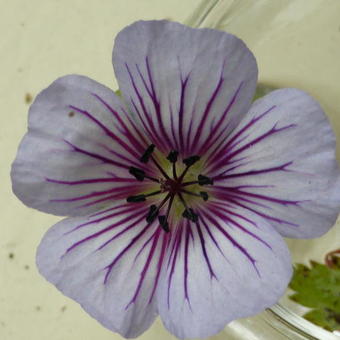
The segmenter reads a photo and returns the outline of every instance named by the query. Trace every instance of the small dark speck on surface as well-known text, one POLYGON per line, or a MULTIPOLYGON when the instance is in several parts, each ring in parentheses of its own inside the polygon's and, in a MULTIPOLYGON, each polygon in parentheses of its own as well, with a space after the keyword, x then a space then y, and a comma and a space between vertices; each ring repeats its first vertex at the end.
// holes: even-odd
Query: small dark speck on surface
POLYGON ((23 69, 20 67, 16 70, 20 73, 22 73, 23 69))
POLYGON ((62 306, 60 310, 62 311, 60 312, 65 312, 67 308, 67 306, 63 305, 65 306, 62 306))
POLYGON ((5 322, 1 321, 0 322, 1 326, 4 327, 6 326, 5 322))
POLYGON ((30 269, 29 265, 25 265, 24 268, 25 270, 29 270, 30 269))
POLYGON ((68 114, 68 115, 70 118, 74 116, 76 114, 72 111, 71 110, 68 114))
POLYGON ((25 102, 26 104, 30 104, 31 103, 33 98, 31 94, 30 93, 26 93, 25 98, 25 102))
POLYGON ((8 254, 8 258, 10 259, 14 259, 14 252, 13 254, 12 252, 8 254))
POLYGON ((37 311, 40 311, 41 309, 41 307, 39 305, 35 307, 36 312, 37 311))

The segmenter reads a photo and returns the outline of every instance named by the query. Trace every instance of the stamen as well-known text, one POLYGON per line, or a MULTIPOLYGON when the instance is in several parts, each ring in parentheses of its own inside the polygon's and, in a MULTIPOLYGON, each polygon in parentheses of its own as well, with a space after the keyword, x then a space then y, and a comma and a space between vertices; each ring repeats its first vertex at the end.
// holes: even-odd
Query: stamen
POLYGON ((159 219, 160 224, 165 231, 168 232, 170 231, 169 226, 167 221, 169 217, 169 215, 172 205, 175 196, 173 193, 170 198, 170 199, 167 210, 165 217, 164 215, 158 217, 159 219))
POLYGON ((178 156, 178 151, 174 150, 170 151, 170 152, 167 157, 167 161, 168 160, 172 163, 173 163, 177 162, 178 156))
POLYGON ((201 191, 199 194, 183 189, 181 189, 181 193, 182 192, 186 194, 194 196, 203 198, 204 201, 207 201, 209 197, 208 193, 206 192, 201 191))
POLYGON ((135 203, 138 202, 142 202, 146 200, 146 196, 143 194, 140 195, 132 196, 127 197, 127 202, 135 203))
POLYGON ((147 163, 149 160, 154 150, 155 146, 154 144, 151 144, 146 150, 140 159, 141 162, 143 163, 147 163))
POLYGON ((182 187, 184 186, 195 185, 193 184, 198 184, 198 181, 189 181, 191 182, 186 182, 182 183, 182 187))
POLYGON ((181 193, 179 192, 178 191, 178 195, 182 203, 187 210, 187 205, 181 193))
POLYGON ((186 193, 186 194, 198 197, 201 197, 201 195, 184 189, 181 189, 181 192, 186 193))
POLYGON ((156 205, 151 205, 147 216, 146 219, 147 222, 151 224, 156 218, 158 214, 159 211, 156 205))
POLYGON ((172 166, 173 170, 173 176, 176 181, 178 178, 177 176, 176 165, 177 164, 173 163, 173 168, 172 166))
POLYGON ((172 204, 174 200, 175 195, 171 195, 167 210, 166 217, 167 220, 169 216, 169 215, 172 205, 172 204))
POLYGON ((133 167, 130 167, 129 169, 129 173, 134 176, 137 180, 142 181, 144 180, 145 176, 145 172, 141 169, 133 167))
POLYGON ((176 169, 176 163, 178 159, 179 152, 175 150, 171 150, 166 158, 172 165, 172 179, 156 160, 152 154, 155 148, 155 144, 150 144, 140 159, 141 163, 146 163, 151 159, 162 174, 163 178, 159 179, 147 176, 143 169, 132 167, 129 168, 129 173, 133 175, 137 180, 142 181, 147 178, 160 184, 160 190, 145 194, 141 194, 127 197, 127 202, 142 202, 146 201, 147 197, 167 192, 166 197, 162 199, 159 205, 152 204, 146 216, 146 221, 150 224, 154 222, 157 217, 160 225, 165 232, 170 232, 168 220, 173 201, 177 194, 184 207, 184 210, 182 214, 183 217, 195 223, 199 220, 199 215, 191 208, 187 205, 182 194, 186 194, 202 198, 206 202, 209 198, 208 192, 200 191, 199 193, 190 191, 184 189, 185 186, 196 184, 203 185, 213 184, 213 179, 203 175, 198 175, 197 181, 183 182, 183 179, 188 171, 189 168, 201 159, 197 154, 184 159, 183 162, 186 166, 186 167, 180 176, 177 176, 176 169), (165 215, 160 215, 160 210, 168 203, 165 215))
POLYGON ((213 180, 210 178, 206 176, 202 175, 198 175, 198 184, 201 185, 210 185, 208 184, 212 185, 213 184, 213 180))
POLYGON ((196 155, 189 157, 183 160, 183 162, 186 166, 185 170, 183 172, 179 178, 180 183, 181 182, 185 176, 189 168, 199 160, 200 160, 200 156, 196 155))
POLYGON ((168 194, 162 201, 158 207, 158 210, 160 210, 163 206, 169 199, 172 195, 173 194, 168 193, 168 194))
POLYGON ((144 170, 138 168, 132 167, 129 168, 129 173, 133 175, 137 180, 142 181, 146 178, 154 182, 160 183, 159 182, 159 180, 153 177, 147 176, 144 171, 144 170))
POLYGON ((170 231, 166 216, 162 215, 161 215, 157 217, 159 218, 158 219, 160 224, 162 228, 165 232, 169 232, 170 231))
POLYGON ((127 202, 140 202, 145 201, 147 197, 153 196, 162 193, 162 191, 160 190, 156 191, 155 191, 148 194, 142 194, 133 196, 129 196, 127 199, 127 202))
POLYGON ((213 183, 213 179, 203 175, 198 175, 198 179, 197 181, 193 181, 187 182, 182 183, 182 186, 187 186, 196 184, 203 185, 212 185, 213 183))
POLYGON ((152 192, 148 194, 145 194, 145 197, 153 196, 159 194, 163 192, 161 190, 157 190, 157 191, 152 192))
POLYGON ((188 219, 193 222, 197 222, 198 220, 198 216, 191 208, 187 208, 187 210, 186 208, 182 215, 183 217, 188 219))
POLYGON ((200 160, 200 156, 196 155, 189 157, 183 160, 183 163, 188 167, 192 166, 194 164, 198 161, 200 160))
POLYGON ((178 151, 174 150, 172 150, 167 157, 168 160, 172 163, 173 175, 174 179, 177 180, 177 175, 175 162, 176 164, 178 157, 178 151))
POLYGON ((207 201, 209 197, 208 193, 206 192, 201 191, 200 194, 200 196, 204 199, 202 200, 207 201))
POLYGON ((166 179, 170 179, 170 177, 168 175, 158 163, 154 158, 153 156, 150 156, 152 160, 156 166, 160 171, 166 179))

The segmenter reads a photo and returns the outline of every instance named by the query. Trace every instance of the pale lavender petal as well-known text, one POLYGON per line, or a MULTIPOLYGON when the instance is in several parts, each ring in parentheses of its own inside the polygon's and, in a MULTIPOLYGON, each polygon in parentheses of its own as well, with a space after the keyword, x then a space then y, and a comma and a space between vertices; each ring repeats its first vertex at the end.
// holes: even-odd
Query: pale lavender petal
POLYGON ((206 208, 199 211, 199 223, 183 222, 182 228, 178 228, 170 243, 158 286, 157 297, 159 313, 166 328, 179 338, 204 338, 215 334, 223 329, 232 320, 256 314, 275 303, 283 294, 291 276, 291 268, 289 252, 285 243, 279 234, 264 220, 255 214, 239 209, 226 209, 210 202, 206 208))
POLYGON ((40 273, 66 295, 74 299, 93 317, 106 327, 126 337, 136 337, 150 327, 158 313, 155 293, 158 282, 168 240, 168 234, 163 231, 156 222, 148 226, 145 219, 148 208, 143 204, 137 204, 132 212, 128 203, 98 213, 88 217, 81 217, 65 219, 54 226, 47 232, 38 249, 37 258, 37 263, 40 273))
POLYGON ((284 236, 299 238, 317 237, 328 231, 334 224, 340 209, 340 175, 335 156, 335 137, 328 121, 320 106, 307 93, 294 89, 283 89, 275 91, 255 102, 240 124, 225 141, 211 149, 207 156, 206 170, 214 180, 214 195, 223 203, 248 210, 264 218, 284 236))
MULTIPOLYGON (((47 212, 59 215, 81 216, 100 209, 117 200, 124 199, 128 196, 145 188, 145 184, 139 182, 128 173, 129 166, 145 167, 139 160, 148 144, 137 132, 137 127, 128 119, 119 99, 111 90, 100 84, 85 77, 74 75, 61 77, 37 96, 29 111, 29 124, 28 131, 20 145, 18 153, 12 169, 13 192, 28 206, 47 212)), ((153 170, 152 164, 148 169, 148 173, 152 176, 153 170)))
POLYGON ((161 21, 140 21, 129 26, 120 32, 116 38, 113 53, 113 65, 120 88, 131 109, 140 120, 144 127, 148 136, 157 147, 164 152, 174 149, 180 150, 183 156, 194 154, 203 154, 210 144, 223 140, 248 109, 256 86, 257 74, 256 62, 252 54, 241 40, 228 33, 209 29, 193 29, 175 22, 161 21))

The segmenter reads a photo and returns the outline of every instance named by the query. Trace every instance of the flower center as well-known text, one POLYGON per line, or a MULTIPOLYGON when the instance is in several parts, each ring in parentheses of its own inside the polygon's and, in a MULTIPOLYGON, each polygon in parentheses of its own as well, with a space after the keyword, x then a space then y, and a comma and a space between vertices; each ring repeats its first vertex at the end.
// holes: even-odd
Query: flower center
POLYGON ((193 222, 197 222, 198 216, 194 209, 189 206, 187 201, 184 195, 195 196, 207 202, 209 196, 207 192, 203 191, 198 192, 189 190, 187 188, 194 185, 204 186, 213 184, 212 178, 199 174, 196 181, 185 181, 185 178, 190 168, 202 158, 198 155, 194 155, 184 159, 183 160, 185 167, 180 175, 177 174, 177 169, 176 164, 178 160, 179 151, 171 150, 166 158, 172 165, 172 175, 170 176, 156 160, 152 155, 155 147, 152 143, 140 158, 140 162, 147 164, 151 160, 160 172, 161 178, 158 179, 150 176, 142 169, 134 167, 129 167, 129 173, 134 176, 137 180, 142 181, 146 179, 159 184, 159 190, 127 197, 127 202, 135 203, 147 201, 148 198, 166 193, 166 196, 160 201, 158 205, 154 204, 150 205, 148 214, 146 216, 146 221, 150 224, 154 222, 157 217, 160 225, 166 232, 170 231, 168 221, 170 212, 175 199, 177 197, 183 207, 182 217, 188 219, 193 222))
POLYGON ((181 191, 181 188, 182 186, 180 181, 172 179, 161 179, 160 182, 160 187, 162 192, 170 192, 170 193, 175 195, 181 191))

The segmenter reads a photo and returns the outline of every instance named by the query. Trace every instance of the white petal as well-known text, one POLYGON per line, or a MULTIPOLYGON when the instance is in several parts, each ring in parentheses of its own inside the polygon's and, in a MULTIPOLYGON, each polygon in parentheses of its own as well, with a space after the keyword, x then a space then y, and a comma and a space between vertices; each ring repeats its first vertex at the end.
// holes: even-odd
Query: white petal
POLYGON ((299 238, 308 238, 320 236, 329 230, 334 224, 340 210, 340 183, 339 170, 335 157, 335 137, 324 113, 318 104, 307 93, 294 89, 281 89, 273 92, 255 102, 240 124, 224 143, 215 150, 211 149, 211 154, 207 163, 207 171, 211 177, 215 177, 215 194, 223 201, 236 206, 241 206, 265 218, 284 236, 299 238))
POLYGON ((289 252, 281 236, 265 221, 253 214, 241 210, 241 216, 239 210, 225 211, 217 205, 211 205, 205 212, 200 212, 199 224, 183 225, 179 238, 173 242, 170 248, 175 250, 169 252, 164 264, 158 289, 158 306, 160 315, 164 324, 169 331, 180 338, 204 338, 215 334, 223 329, 227 323, 235 319, 255 314, 274 304, 283 294, 291 276, 291 268, 289 252))
POLYGON ((145 220, 147 209, 144 205, 136 206, 132 213, 130 206, 124 205, 87 217, 81 217, 65 219, 51 228, 47 233, 39 246, 37 256, 37 262, 40 273, 66 295, 79 302, 86 311, 106 327, 127 337, 136 337, 150 327, 158 313, 155 301, 155 292, 162 263, 168 235, 155 223, 147 226, 145 220))
POLYGON ((125 99, 130 103, 131 110, 139 117, 149 137, 156 146, 164 152, 174 149, 181 151, 182 156, 204 153, 205 148, 214 141, 210 138, 211 134, 214 140, 222 140, 230 129, 241 119, 241 115, 248 110, 254 93, 257 77, 257 68, 255 59, 243 42, 234 36, 225 32, 208 29, 194 29, 174 22, 162 21, 139 21, 121 31, 116 38, 113 53, 113 64, 116 76, 125 99))
POLYGON ((128 120, 118 97, 109 89, 94 81, 82 76, 71 75, 60 78, 39 94, 29 110, 29 128, 19 148, 18 154, 12 168, 12 179, 14 193, 28 206, 47 212, 59 215, 82 216, 106 206, 114 200, 125 198, 135 192, 141 184, 134 179, 128 172, 129 166, 139 166, 143 169, 143 165, 138 159, 145 150, 146 146, 128 120))

